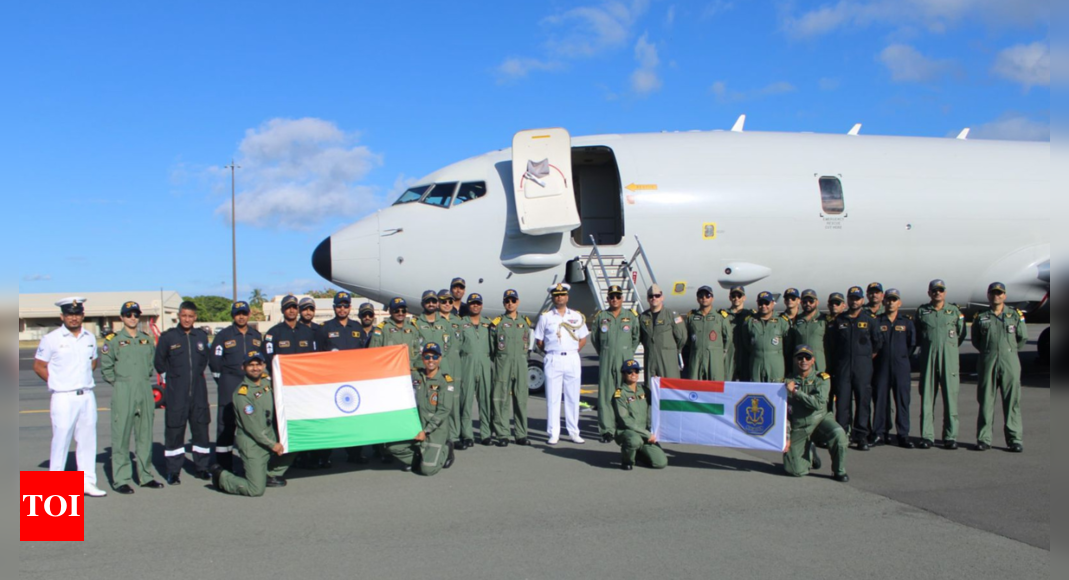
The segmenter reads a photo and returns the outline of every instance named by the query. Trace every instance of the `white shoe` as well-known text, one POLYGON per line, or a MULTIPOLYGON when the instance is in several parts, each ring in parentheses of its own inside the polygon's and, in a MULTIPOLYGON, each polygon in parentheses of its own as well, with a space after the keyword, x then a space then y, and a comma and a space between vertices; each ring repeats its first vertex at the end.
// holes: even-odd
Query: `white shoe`
POLYGON ((585 440, 578 436, 574 436, 572 437, 571 438, 572 442, 576 444, 584 444, 585 440))
POLYGON ((106 492, 98 488, 94 485, 86 482, 84 484, 84 495, 92 497, 104 497, 108 494, 106 492))
POLYGON ((559 438, 558 436, 554 436, 549 439, 547 443, 550 445, 557 445, 559 442, 559 438))

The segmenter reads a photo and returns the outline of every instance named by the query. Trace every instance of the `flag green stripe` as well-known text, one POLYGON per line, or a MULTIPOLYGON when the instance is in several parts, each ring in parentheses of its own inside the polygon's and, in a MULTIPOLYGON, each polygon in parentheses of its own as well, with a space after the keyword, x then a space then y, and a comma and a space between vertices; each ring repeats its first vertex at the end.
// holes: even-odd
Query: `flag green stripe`
POLYGON ((409 440, 417 435, 421 426, 417 408, 412 408, 396 411, 338 418, 320 419, 296 420, 287 421, 288 451, 294 452, 351 447, 409 440))
POLYGON ((660 410, 666 411, 702 413, 714 415, 724 415, 724 405, 720 404, 702 403, 698 403, 689 401, 669 400, 660 400, 660 410))

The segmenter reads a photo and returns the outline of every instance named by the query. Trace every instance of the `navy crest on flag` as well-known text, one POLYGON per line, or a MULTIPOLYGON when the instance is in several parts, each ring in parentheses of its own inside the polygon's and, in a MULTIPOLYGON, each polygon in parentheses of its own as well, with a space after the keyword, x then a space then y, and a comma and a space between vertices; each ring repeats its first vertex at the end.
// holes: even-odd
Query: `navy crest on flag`
POLYGON ((776 419, 775 406, 763 395, 747 395, 736 405, 735 414, 736 425, 744 432, 755 437, 764 437, 775 425, 776 419))

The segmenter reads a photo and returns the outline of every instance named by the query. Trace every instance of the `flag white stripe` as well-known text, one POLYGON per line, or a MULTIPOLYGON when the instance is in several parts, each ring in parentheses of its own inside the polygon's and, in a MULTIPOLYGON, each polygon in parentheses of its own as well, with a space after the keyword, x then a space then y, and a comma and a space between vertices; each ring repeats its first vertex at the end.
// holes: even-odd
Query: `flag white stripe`
POLYGON ((281 394, 285 401, 285 418, 290 421, 314 419, 328 419, 358 416, 409 409, 415 406, 411 376, 318 385, 303 385, 284 388, 281 394), (350 386, 359 394, 359 404, 355 411, 348 413, 335 401, 340 388, 350 386))

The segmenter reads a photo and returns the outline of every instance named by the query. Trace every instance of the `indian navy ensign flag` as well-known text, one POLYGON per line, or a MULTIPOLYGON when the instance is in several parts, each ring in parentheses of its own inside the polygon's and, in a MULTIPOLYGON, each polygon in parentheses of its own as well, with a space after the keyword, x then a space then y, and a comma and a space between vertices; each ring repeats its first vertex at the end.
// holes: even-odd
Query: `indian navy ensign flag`
POLYGON ((753 383, 697 381, 654 377, 651 381, 652 408, 652 429, 660 442, 739 448, 781 452, 786 448, 788 426, 787 415, 788 408, 786 386, 782 383, 753 383))
POLYGON ((414 439, 421 430, 409 363, 408 347, 403 344, 381 348, 275 356, 272 375, 280 441, 287 453, 325 449, 335 449, 414 439))

